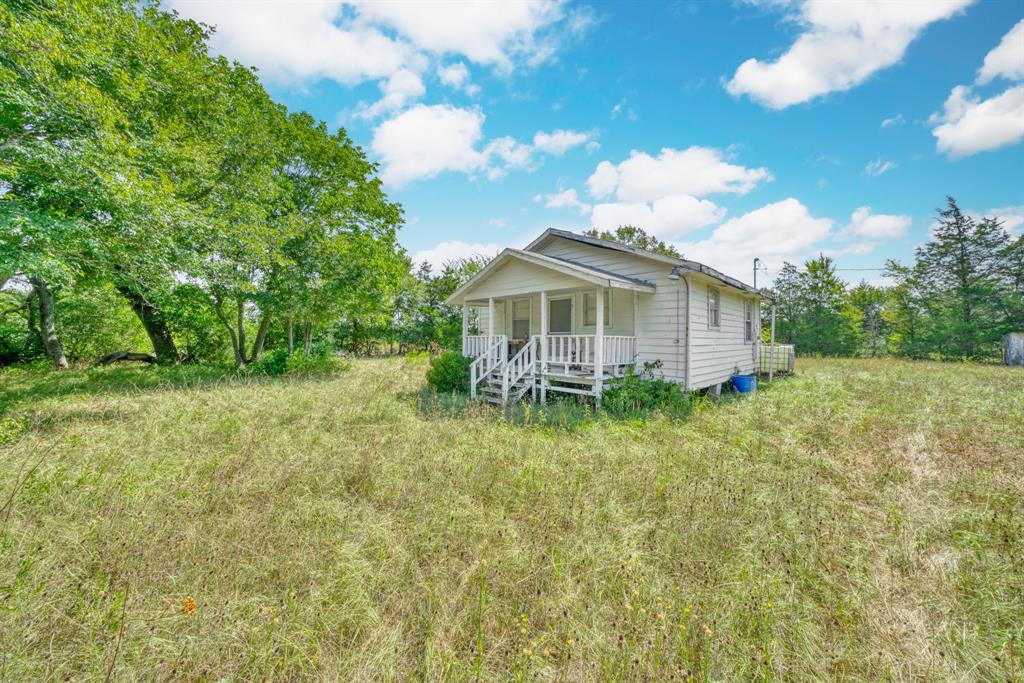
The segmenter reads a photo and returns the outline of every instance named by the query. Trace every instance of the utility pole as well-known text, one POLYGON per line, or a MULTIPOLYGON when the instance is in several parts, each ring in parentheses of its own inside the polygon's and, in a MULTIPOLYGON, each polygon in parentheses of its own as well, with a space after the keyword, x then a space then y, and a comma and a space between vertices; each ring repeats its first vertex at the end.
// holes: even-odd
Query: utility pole
POLYGON ((753 261, 753 286, 756 291, 757 287, 757 276, 758 264, 760 263, 760 259, 756 256, 753 261))

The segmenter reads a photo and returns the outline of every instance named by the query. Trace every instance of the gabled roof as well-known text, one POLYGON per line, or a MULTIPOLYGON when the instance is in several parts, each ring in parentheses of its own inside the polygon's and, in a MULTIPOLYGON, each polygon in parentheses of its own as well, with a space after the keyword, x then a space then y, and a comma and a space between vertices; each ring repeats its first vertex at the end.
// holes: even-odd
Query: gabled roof
POLYGON ((684 270, 705 275, 722 283, 750 294, 766 298, 771 298, 766 292, 754 288, 733 277, 728 276, 713 268, 694 261, 665 255, 611 241, 579 234, 564 230, 549 228, 524 249, 534 253, 552 238, 560 238, 590 245, 595 247, 628 253, 645 258, 677 266, 684 270))
POLYGON ((467 292, 484 280, 499 266, 511 260, 518 260, 562 273, 593 284, 611 288, 617 288, 645 292, 655 292, 655 285, 647 281, 623 275, 568 259, 518 249, 506 248, 496 257, 446 299, 445 304, 454 304, 462 300, 467 292))

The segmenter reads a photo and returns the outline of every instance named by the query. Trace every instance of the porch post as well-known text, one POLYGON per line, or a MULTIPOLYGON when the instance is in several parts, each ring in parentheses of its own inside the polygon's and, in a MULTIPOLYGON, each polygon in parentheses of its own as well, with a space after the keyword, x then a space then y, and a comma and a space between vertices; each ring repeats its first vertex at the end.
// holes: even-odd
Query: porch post
POLYGON ((493 297, 488 299, 488 337, 493 337, 495 325, 494 326, 495 314, 495 303, 493 297))
POLYGON ((594 353, 595 402, 596 406, 600 408, 603 377, 604 356, 603 354, 604 346, 604 289, 601 285, 596 288, 596 319, 594 353))
POLYGON ((632 361, 634 372, 639 373, 640 368, 639 359, 639 350, 637 324, 638 318, 638 300, 639 302, 638 292, 634 290, 632 294, 633 306, 633 356, 632 361))
POLYGON ((541 305, 540 320, 541 325, 540 334, 541 376, 540 400, 542 404, 546 404, 547 390, 548 356, 549 312, 547 291, 541 291, 540 296, 540 307, 541 305))
POLYGON ((488 298, 488 337, 486 345, 488 356, 488 365, 493 365, 495 360, 491 354, 492 353, 491 349, 493 342, 495 323, 494 325, 495 313, 494 297, 488 298))
POLYGON ((469 321, 469 302, 464 300, 462 310, 462 355, 467 356, 469 321))

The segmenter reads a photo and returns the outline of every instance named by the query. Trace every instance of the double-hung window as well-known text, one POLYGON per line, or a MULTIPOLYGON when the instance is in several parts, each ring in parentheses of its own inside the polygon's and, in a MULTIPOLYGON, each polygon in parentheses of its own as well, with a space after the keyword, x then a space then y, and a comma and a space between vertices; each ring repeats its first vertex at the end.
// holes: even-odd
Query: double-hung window
POLYGON ((708 325, 712 328, 720 328, 720 293, 718 289, 714 288, 709 288, 708 295, 708 325))
POLYGON ((754 303, 748 299, 745 303, 744 328, 744 339, 746 343, 752 343, 754 340, 754 303))
MULTIPOLYGON (((596 293, 584 292, 584 326, 596 326, 597 320, 597 311, 596 307, 597 297, 596 293)), ((609 326, 609 294, 606 290, 603 297, 604 309, 604 327, 609 326)))
POLYGON ((530 335, 530 299, 519 299, 512 302, 512 339, 521 340, 527 339, 530 335))

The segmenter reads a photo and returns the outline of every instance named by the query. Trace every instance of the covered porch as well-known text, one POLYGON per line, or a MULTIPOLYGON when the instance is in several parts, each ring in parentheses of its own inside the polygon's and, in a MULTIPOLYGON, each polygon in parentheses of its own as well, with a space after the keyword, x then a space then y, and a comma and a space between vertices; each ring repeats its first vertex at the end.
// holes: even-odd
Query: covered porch
POLYGON ((528 394, 544 403, 550 391, 594 396, 599 401, 605 382, 624 375, 637 361, 636 318, 641 298, 655 291, 652 284, 561 259, 508 249, 448 300, 462 305, 462 353, 471 359, 471 393, 502 404, 520 399, 528 394))

